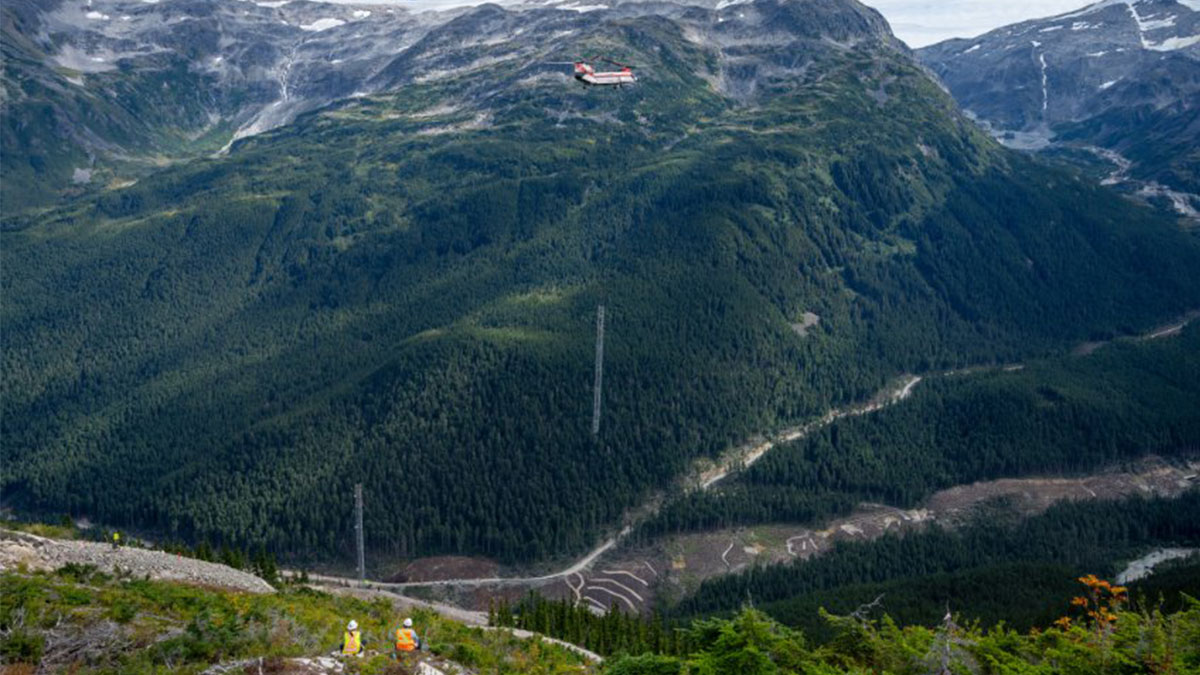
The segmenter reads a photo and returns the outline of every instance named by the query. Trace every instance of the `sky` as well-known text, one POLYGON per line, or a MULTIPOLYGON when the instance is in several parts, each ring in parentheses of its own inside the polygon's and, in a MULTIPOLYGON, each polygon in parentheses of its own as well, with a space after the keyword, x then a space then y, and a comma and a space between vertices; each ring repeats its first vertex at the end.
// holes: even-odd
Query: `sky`
POLYGON ((954 37, 973 37, 998 27, 1030 19, 1057 15, 1091 4, 1090 0, 861 0, 866 4, 879 10, 888 20, 896 35, 912 47, 920 47, 954 37))

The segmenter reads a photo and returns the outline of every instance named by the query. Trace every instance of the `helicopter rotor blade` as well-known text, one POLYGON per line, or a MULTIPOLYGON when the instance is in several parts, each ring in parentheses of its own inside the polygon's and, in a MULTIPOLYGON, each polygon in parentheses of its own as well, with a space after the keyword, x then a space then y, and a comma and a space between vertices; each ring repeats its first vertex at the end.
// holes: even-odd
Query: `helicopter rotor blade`
POLYGON ((605 57, 600 60, 602 60, 613 65, 625 68, 634 68, 633 64, 628 64, 620 62, 610 58, 605 57))

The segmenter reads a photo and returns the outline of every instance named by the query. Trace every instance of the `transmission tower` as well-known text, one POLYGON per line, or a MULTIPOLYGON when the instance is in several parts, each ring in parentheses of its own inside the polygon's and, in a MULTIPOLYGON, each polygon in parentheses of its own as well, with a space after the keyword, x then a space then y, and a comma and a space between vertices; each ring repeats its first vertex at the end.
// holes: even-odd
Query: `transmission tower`
POLYGON ((355 485, 355 529, 357 553, 357 568, 359 583, 360 586, 365 586, 365 566, 364 543, 363 520, 363 508, 362 485, 359 483, 355 485))
POLYGON ((604 305, 598 305, 597 311, 596 330, 595 373, 594 381, 593 402, 592 435, 599 435, 602 393, 605 310, 604 305))

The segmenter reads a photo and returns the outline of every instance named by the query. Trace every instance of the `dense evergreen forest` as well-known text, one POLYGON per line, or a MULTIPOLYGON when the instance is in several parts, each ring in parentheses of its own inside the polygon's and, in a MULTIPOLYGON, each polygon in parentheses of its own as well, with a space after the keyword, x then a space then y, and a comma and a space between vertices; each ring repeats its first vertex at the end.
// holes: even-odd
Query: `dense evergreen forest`
MULTIPOLYGON (((1043 626, 1062 612, 1052 604, 1077 576, 1093 572, 1110 578, 1120 570, 1120 564, 1161 546, 1200 547, 1200 492, 1192 491, 1180 498, 1060 503, 1038 516, 1012 524, 987 519, 953 532, 934 527, 917 534, 889 535, 870 542, 841 543, 832 551, 814 559, 794 564, 753 568, 747 572, 709 580, 673 610, 682 616, 734 611, 748 601, 788 624, 801 626, 821 636, 819 608, 845 614, 883 594, 882 610, 901 623, 935 624, 945 613, 947 605, 965 617, 981 619, 985 625, 1003 621, 1018 627, 1043 626)), ((1196 577, 1184 572, 1147 585, 1139 595, 1152 605, 1160 592, 1178 606, 1178 592, 1196 592, 1196 577)), ((1187 567, 1194 575, 1196 564, 1187 567)))
MULTIPOLYGON (((522 562, 582 550, 627 509, 701 457, 751 436, 819 415, 831 405, 864 399, 899 371, 923 372, 1064 351, 1078 341, 1135 332, 1200 304, 1200 245, 1171 222, 1088 183, 1000 149, 954 111, 951 101, 902 54, 861 47, 818 58, 803 79, 746 108, 719 96, 688 64, 704 63, 698 47, 651 20, 611 30, 658 71, 653 81, 617 95, 537 89, 505 94, 485 128, 465 132, 457 112, 417 116, 451 94, 447 88, 412 86, 395 95, 355 100, 237 145, 229 156, 194 162, 51 212, 4 221, 0 259, 3 398, 1 416, 4 503, 29 511, 81 516, 189 541, 349 560, 353 483, 365 483, 367 547, 379 558, 455 551, 522 562), (589 435, 594 311, 608 306, 603 423, 598 437, 589 435), (545 110, 566 106, 578 115, 553 119, 545 110), (819 325, 798 329, 806 311, 820 316, 819 325)), ((1073 467, 1125 453, 1103 445, 1085 460, 985 454, 957 469, 927 450, 898 465, 925 482, 859 485, 804 450, 773 459, 744 480, 831 484, 845 492, 909 500, 948 480, 1006 470, 1073 467)), ((935 383, 917 398, 922 410, 953 398, 954 385, 935 383)), ((827 445, 862 452, 867 442, 840 424, 827 445)), ((1049 408, 1039 421, 1056 420, 1053 396, 1022 403, 1049 408)), ((1152 437, 1161 443, 1188 430, 1174 425, 1152 437)), ((914 443, 938 441, 914 420, 914 443)), ((786 503, 770 513, 805 515, 786 503)))
POLYGON ((1193 322, 1179 336, 1153 341, 1120 340, 1085 356, 1074 355, 1038 360, 1017 370, 1001 368, 926 377, 904 403, 871 415, 844 418, 801 440, 775 448, 761 460, 711 491, 678 495, 637 535, 643 540, 660 534, 775 521, 812 522, 845 512, 865 500, 909 508, 937 490, 981 480, 1035 474, 1067 474, 1084 472, 1152 453, 1168 456, 1200 450, 1200 326, 1193 322))

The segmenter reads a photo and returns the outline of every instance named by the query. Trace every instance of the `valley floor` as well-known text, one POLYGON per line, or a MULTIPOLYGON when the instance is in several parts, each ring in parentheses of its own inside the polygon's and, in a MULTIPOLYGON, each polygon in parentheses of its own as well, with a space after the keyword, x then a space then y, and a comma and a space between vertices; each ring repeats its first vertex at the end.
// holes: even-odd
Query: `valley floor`
MULTIPOLYGON (((558 570, 531 576, 489 574, 453 577, 441 569, 496 569, 490 562, 456 557, 453 565, 411 564, 403 582, 367 582, 370 588, 393 593, 418 592, 428 599, 437 598, 444 606, 483 610, 494 597, 515 600, 531 589, 551 598, 569 598, 601 614, 613 606, 638 613, 653 608, 659 598, 678 598, 695 589, 702 581, 757 565, 809 559, 832 549, 839 541, 869 541, 890 532, 919 529, 933 523, 954 528, 997 503, 1024 517, 1035 515, 1063 500, 1116 499, 1137 495, 1175 497, 1195 487, 1200 459, 1171 462, 1151 455, 1132 467, 1103 470, 1090 476, 1008 478, 951 487, 933 494, 921 506, 909 510, 881 504, 864 504, 846 516, 815 526, 773 524, 662 537, 648 545, 627 545, 626 537, 659 510, 666 496, 659 492, 627 516, 623 529, 568 566, 558 570)), ((924 378, 961 376, 998 370, 1012 371, 1024 368, 1023 364, 981 366, 933 374, 900 376, 866 402, 832 410, 819 419, 754 439, 726 451, 716 461, 700 462, 677 482, 683 491, 711 489, 732 474, 754 464, 776 446, 796 441, 840 419, 875 413, 907 399, 924 378)), ((1200 311, 1192 311, 1131 339, 1139 342, 1173 337, 1200 316, 1200 311)), ((309 575, 314 582, 333 589, 355 583, 353 579, 331 575, 309 575)), ((1074 356, 1086 356, 1110 343, 1093 341, 1075 348, 1074 356)))
MULTIPOLYGON (((532 589, 547 597, 572 599, 602 613, 615 605, 624 611, 641 612, 653 609, 660 598, 680 598, 708 579, 743 571, 753 566, 812 559, 829 551, 839 542, 869 541, 893 532, 918 531, 934 523, 952 529, 991 511, 1024 517, 1035 516, 1060 501, 1114 500, 1135 496, 1174 498, 1199 486, 1200 457, 1176 461, 1149 456, 1130 468, 1105 470, 1088 476, 1011 478, 961 485, 937 492, 915 509, 903 509, 881 504, 866 504, 849 514, 814 527, 791 524, 769 524, 663 537, 646 546, 614 547, 613 540, 561 572, 535 577, 451 579, 397 583, 366 582, 368 589, 395 597, 404 592, 420 592, 426 599, 406 598, 457 620, 482 621, 490 599, 498 597, 516 600, 532 589)), ((329 591, 355 584, 354 579, 311 574, 312 583, 329 591)))

